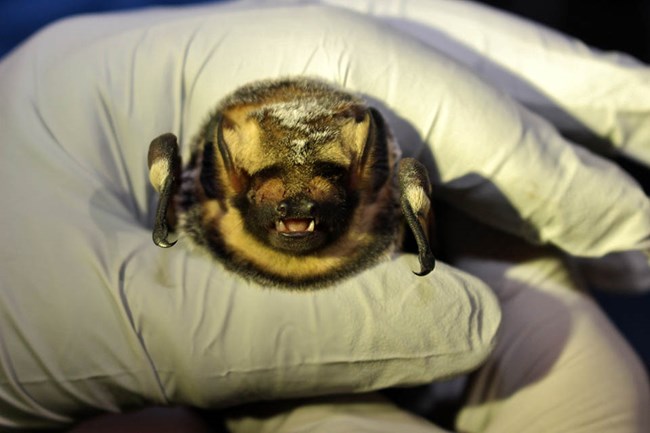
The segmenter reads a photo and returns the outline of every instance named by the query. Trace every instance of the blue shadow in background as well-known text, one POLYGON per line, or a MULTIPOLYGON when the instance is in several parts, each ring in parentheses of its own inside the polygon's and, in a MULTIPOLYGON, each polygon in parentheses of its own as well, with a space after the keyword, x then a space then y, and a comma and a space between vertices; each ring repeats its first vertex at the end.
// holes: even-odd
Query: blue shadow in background
POLYGON ((0 57, 4 56, 9 51, 40 28, 60 18, 80 14, 134 9, 152 6, 178 5, 216 2, 220 0, 102 0, 0 0, 0 57))

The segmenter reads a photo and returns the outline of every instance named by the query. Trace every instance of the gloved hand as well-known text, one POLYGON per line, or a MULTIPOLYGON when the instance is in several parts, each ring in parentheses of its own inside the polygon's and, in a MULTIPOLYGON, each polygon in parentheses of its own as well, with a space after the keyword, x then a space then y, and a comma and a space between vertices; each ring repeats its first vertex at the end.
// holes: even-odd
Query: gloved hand
POLYGON ((0 178, 5 206, 2 231, 1 290, 0 426, 28 428, 63 426, 92 411, 117 411, 145 405, 174 404, 219 408, 250 401, 360 392, 396 385, 420 384, 469 371, 484 361, 493 348, 501 311, 489 288, 473 276, 441 263, 426 279, 412 275, 417 259, 405 254, 330 289, 300 294, 260 288, 226 272, 219 264, 181 248, 161 250, 151 244, 150 229, 156 197, 147 181, 146 154, 149 141, 167 130, 178 135, 185 156, 192 136, 221 96, 254 79, 300 74, 317 75, 364 94, 385 114, 407 156, 419 156, 431 169, 436 198, 497 228, 579 255, 596 256, 623 251, 646 251, 650 229, 650 208, 638 186, 608 162, 568 143, 546 122, 441 53, 371 18, 322 6, 266 6, 244 3, 72 19, 47 29, 0 63, 0 128, 3 132, 0 178))

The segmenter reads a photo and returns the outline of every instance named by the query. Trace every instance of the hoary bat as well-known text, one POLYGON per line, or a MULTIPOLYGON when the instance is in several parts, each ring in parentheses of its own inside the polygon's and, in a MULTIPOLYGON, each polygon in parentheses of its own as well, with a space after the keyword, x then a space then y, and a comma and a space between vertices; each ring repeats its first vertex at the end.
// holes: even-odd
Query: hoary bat
POLYGON ((417 245, 421 270, 417 273, 424 276, 434 268, 435 261, 430 244, 432 214, 430 198, 431 187, 426 169, 414 158, 399 159, 399 149, 381 114, 356 95, 318 79, 301 77, 253 82, 238 89, 221 101, 194 141, 189 160, 182 168, 176 136, 169 133, 157 137, 150 144, 148 159, 150 180, 160 195, 153 231, 153 240, 159 247, 171 247, 170 232, 186 237, 233 271, 263 284, 299 288, 323 286, 369 267, 400 247, 405 222, 412 232, 417 245))

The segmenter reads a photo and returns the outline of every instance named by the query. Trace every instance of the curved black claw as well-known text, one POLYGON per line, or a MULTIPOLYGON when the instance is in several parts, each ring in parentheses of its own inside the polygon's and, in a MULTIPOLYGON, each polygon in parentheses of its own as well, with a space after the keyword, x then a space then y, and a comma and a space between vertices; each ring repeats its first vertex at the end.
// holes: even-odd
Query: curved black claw
POLYGON ((429 226, 432 219, 432 212, 430 200, 431 186, 426 168, 414 158, 405 158, 399 162, 398 175, 400 191, 400 203, 403 215, 414 236, 418 249, 419 260, 421 268, 420 272, 413 272, 419 276, 425 276, 435 268, 435 259, 429 242, 429 226))
POLYGON ((421 268, 419 272, 412 271, 419 276, 424 276, 430 273, 435 267, 436 260, 424 231, 420 222, 407 199, 403 197, 400 202, 405 219, 413 234, 418 248, 418 256, 421 268))
POLYGON ((424 252, 424 254, 421 250, 418 256, 421 268, 420 272, 413 271, 414 274, 420 276, 424 276, 428 274, 434 270, 436 262, 435 256, 433 254, 430 250, 424 252))
POLYGON ((152 236, 154 243, 158 246, 162 248, 167 248, 171 247, 175 245, 177 241, 170 242, 167 238, 168 236, 168 232, 166 228, 162 229, 158 227, 155 227, 152 236))
POLYGON ((175 180, 173 175, 169 175, 165 180, 164 184, 163 184, 156 212, 153 231, 152 235, 153 241, 156 245, 162 248, 169 248, 176 244, 176 241, 171 242, 168 240, 169 232, 169 228, 167 222, 167 217, 169 202, 172 196, 171 192, 175 180))

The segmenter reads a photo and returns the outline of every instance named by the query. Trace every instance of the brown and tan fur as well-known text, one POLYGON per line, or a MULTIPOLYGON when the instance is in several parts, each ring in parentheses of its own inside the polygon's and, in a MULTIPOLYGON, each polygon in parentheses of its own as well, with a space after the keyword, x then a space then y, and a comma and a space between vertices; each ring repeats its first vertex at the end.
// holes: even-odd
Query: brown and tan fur
MULTIPOLYGON (((368 107, 361 98, 322 81, 308 78, 258 81, 240 88, 220 102, 193 145, 191 158, 180 175, 169 159, 178 153, 170 133, 151 142, 149 163, 151 182, 161 194, 159 214, 164 211, 162 241, 158 245, 171 246, 166 240, 167 227, 164 223, 178 220, 176 230, 210 253, 232 270, 264 284, 298 287, 322 286, 357 272, 385 258, 399 245, 402 229, 400 190, 395 173, 400 151, 378 112, 368 107), (165 182, 174 200, 168 205, 164 196, 165 182)), ((421 179, 423 170, 415 161, 403 169, 399 179, 409 179, 409 195, 416 198, 415 219, 426 220, 430 212, 428 179, 421 179)))

